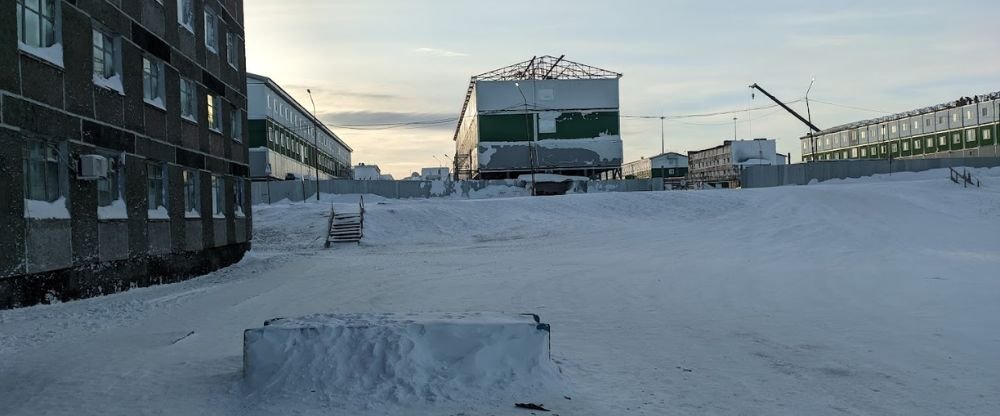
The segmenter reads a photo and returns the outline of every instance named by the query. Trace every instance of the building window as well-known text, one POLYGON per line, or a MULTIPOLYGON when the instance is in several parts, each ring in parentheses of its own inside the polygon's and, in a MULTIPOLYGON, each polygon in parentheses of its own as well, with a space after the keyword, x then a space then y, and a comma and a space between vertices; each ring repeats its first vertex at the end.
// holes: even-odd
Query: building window
POLYGON ((213 217, 218 218, 225 218, 224 207, 224 202, 223 179, 216 175, 212 175, 212 184, 213 217))
POLYGON ((108 158, 109 168, 107 177, 98 179, 97 183, 98 197, 98 206, 102 207, 111 206, 116 200, 120 199, 122 195, 123 176, 123 166, 116 158, 108 158))
POLYGON ((891 152, 895 153, 896 152, 898 151, 898 147, 896 143, 892 143, 891 146, 891 152))
POLYGON ((931 118, 927 118, 926 120, 925 118, 925 126, 930 127, 932 126, 932 120, 931 118))
POLYGON ((200 184, 198 171, 186 169, 183 172, 183 182, 185 206, 185 217, 190 218, 200 218, 200 184))
POLYGON ((860 134, 862 140, 865 140, 867 137, 865 130, 864 132, 863 130, 860 134))
POLYGON ((913 124, 913 131, 916 132, 920 129, 920 126, 919 121, 914 121, 913 124))
POLYGON ((966 141, 969 142, 976 142, 977 138, 976 137, 976 130, 967 130, 966 135, 966 141))
POLYGON ((227 32, 227 60, 230 66, 238 70, 240 66, 240 40, 235 33, 227 32))
POLYGON ((210 7, 205 7, 204 13, 205 29, 205 44, 208 50, 213 53, 217 53, 218 49, 218 20, 213 9, 210 7))
POLYGON ((961 135, 958 133, 954 133, 952 136, 952 144, 961 144, 961 135))
POLYGON ((237 217, 241 217, 245 216, 243 206, 245 202, 244 189, 244 183, 243 179, 239 177, 235 177, 233 180, 234 188, 234 211, 237 217))
POLYGON ((892 134, 896 134, 897 132, 897 127, 898 126, 895 125, 891 126, 891 132, 892 134))
POLYGON ((943 135, 941 136, 939 136, 939 146, 945 146, 948 144, 947 141, 947 137, 943 135))
POLYGON ((910 150, 909 146, 909 142, 903 142, 902 145, 902 151, 906 152, 910 150))
POLYGON ((983 130, 982 133, 982 137, 984 141, 987 141, 991 139, 991 131, 989 130, 983 130))
POLYGON ((231 106, 230 116, 231 120, 231 136, 234 141, 238 142, 242 142, 242 125, 243 127, 242 118, 242 112, 239 108, 235 106, 231 106))
POLYGON ((197 124, 197 109, 196 84, 191 80, 182 77, 180 80, 181 117, 184 119, 197 124))
POLYGON ((221 97, 211 94, 207 94, 207 107, 208 125, 210 129, 217 132, 221 132, 222 125, 221 122, 221 97))
POLYGON ((989 109, 987 108, 983 108, 982 111, 982 117, 988 117, 989 113, 989 109))
POLYGON ((945 125, 947 120, 945 116, 939 116, 938 119, 938 124, 941 125, 945 125))
POLYGON ((168 177, 166 173, 167 169, 166 164, 160 163, 151 163, 146 166, 147 174, 147 195, 149 218, 154 219, 165 219, 169 218, 167 209, 168 205, 167 186, 168 177))
POLYGON ((163 109, 165 108, 164 91, 164 84, 163 63, 155 58, 147 57, 143 57, 143 77, 144 99, 146 103, 163 109))
POLYGON ((971 110, 967 110, 966 113, 966 120, 973 120, 974 116, 974 112, 971 110))
POLYGON ((57 27, 58 21, 56 17, 57 0, 17 0, 16 5, 18 36, 19 43, 32 48, 49 48, 57 43, 57 27))
POLYGON ((952 121, 953 123, 957 123, 959 120, 959 114, 957 113, 953 113, 952 116, 952 121))
POLYGON ((914 150, 920 150, 922 145, 920 140, 915 140, 913 144, 913 146, 914 150))
POLYGON ((186 29, 191 33, 195 33, 194 24, 194 17, 195 17, 193 4, 193 0, 178 0, 178 24, 186 29))
POLYGON ((124 95, 124 91, 122 82, 120 60, 120 42, 119 37, 113 36, 106 32, 95 29, 93 31, 93 81, 95 85, 112 90, 124 95))
POLYGON ((25 154, 23 160, 24 187, 25 199, 36 201, 53 202, 63 197, 60 181, 60 170, 59 153, 55 145, 36 141, 27 141, 25 148, 25 154))

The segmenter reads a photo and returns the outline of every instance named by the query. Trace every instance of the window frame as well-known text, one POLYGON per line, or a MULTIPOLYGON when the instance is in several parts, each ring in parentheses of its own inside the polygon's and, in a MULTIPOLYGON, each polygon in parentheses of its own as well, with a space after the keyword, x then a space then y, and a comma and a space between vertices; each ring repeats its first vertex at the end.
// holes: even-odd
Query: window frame
POLYGON ((209 130, 222 134, 222 116, 221 112, 222 108, 222 101, 221 96, 208 93, 210 94, 206 94, 206 110, 207 122, 209 130))
POLYGON ((18 49, 32 56, 62 68, 64 67, 62 41, 61 0, 38 0, 38 10, 28 7, 27 0, 15 0, 16 26, 17 31, 18 49), (28 38, 28 21, 29 13, 35 22, 34 33, 36 37, 32 39, 28 38))
POLYGON ((195 21, 194 4, 193 0, 177 0, 177 8, 178 12, 177 19, 178 25, 184 28, 192 34, 196 33, 194 26, 195 21))
POLYGON ((207 50, 212 53, 218 55, 219 51, 219 38, 218 34, 219 24, 218 25, 219 19, 217 13, 211 6, 205 5, 204 10, 204 23, 205 31, 204 42, 207 50))
POLYGON ((243 126, 242 121, 243 117, 242 110, 235 105, 230 105, 230 135, 234 142, 243 143, 243 126))
POLYGON ((185 218, 202 218, 201 212, 200 187, 200 171, 192 169, 184 169, 182 173, 182 181, 184 197, 184 208, 185 218))
POLYGON ((186 121, 190 122, 194 124, 198 124, 198 115, 199 107, 197 99, 198 93, 197 85, 193 80, 183 77, 180 77, 179 95, 181 106, 181 118, 186 121))
POLYGON ((227 54, 227 61, 230 67, 239 70, 240 68, 239 56, 241 40, 236 33, 228 31, 226 32, 227 54))
POLYGON ((166 108, 164 65, 163 61, 148 55, 144 55, 142 59, 143 97, 145 103, 163 110, 166 108), (154 80, 155 82, 156 96, 151 98, 151 95, 154 80))
POLYGON ((146 175, 147 209, 147 219, 169 219, 169 176, 168 174, 169 170, 167 164, 162 162, 152 162, 146 164, 146 175))
POLYGON ((233 177, 234 203, 234 215, 239 218, 245 218, 244 206, 245 201, 245 183, 242 177, 233 177))
POLYGON ((223 187, 224 179, 221 175, 211 175, 212 197, 212 206, 213 218, 220 219, 226 218, 225 213, 225 195, 223 187))
POLYGON ((67 196, 67 192, 63 185, 62 159, 58 145, 53 143, 37 140, 27 140, 23 149, 22 158, 23 193, 26 200, 51 203, 67 196), (34 180, 39 174, 42 178, 40 187, 35 184, 34 180), (41 189, 41 196, 35 193, 41 189))

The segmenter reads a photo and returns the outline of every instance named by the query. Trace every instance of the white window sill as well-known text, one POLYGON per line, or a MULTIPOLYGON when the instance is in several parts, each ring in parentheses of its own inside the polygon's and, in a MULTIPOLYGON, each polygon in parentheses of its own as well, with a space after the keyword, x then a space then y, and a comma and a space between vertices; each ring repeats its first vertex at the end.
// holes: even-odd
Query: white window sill
POLYGON ((61 43, 57 43, 49 47, 37 47, 28 45, 22 42, 18 42, 18 46, 19 50, 33 57, 37 58, 60 68, 60 69, 64 69, 63 50, 61 43))
POLYGON ((238 211, 235 213, 235 217, 238 218, 246 218, 246 216, 243 212, 239 211, 238 211))
POLYGON ((215 219, 226 219, 226 218, 225 214, 214 214, 213 217, 215 219))
POLYGON ((201 214, 197 211, 186 211, 185 214, 185 218, 192 219, 200 219, 202 218, 201 214))
POLYGON ((211 46, 206 44, 206 49, 210 52, 214 54, 218 55, 218 53, 217 48, 215 48, 211 46))
POLYGON ((53 202, 24 199, 24 218, 35 219, 70 219, 70 214, 66 205, 66 197, 61 197, 53 202))
POLYGON ((169 214, 166 208, 161 206, 154 210, 148 210, 148 220, 169 220, 169 214))
POLYGON ((111 205, 98 207, 98 219, 103 220, 128 219, 127 210, 124 200, 120 199, 112 201, 111 205))
POLYGON ((181 119, 185 121, 193 124, 196 125, 198 124, 198 121, 192 116, 183 115, 182 114, 181 119))
POLYGON ((228 65, 235 70, 239 70, 239 65, 234 65, 233 63, 229 62, 228 65))
POLYGON ((194 30, 193 26, 178 22, 179 26, 185 29, 192 34, 195 34, 195 30, 194 30))
POLYGON ((96 86, 105 89, 117 92, 119 95, 124 96, 124 91, 120 75, 117 74, 109 78, 104 78, 95 74, 93 77, 93 81, 96 86))
POLYGON ((209 131, 212 132, 220 134, 223 134, 222 130, 217 128, 209 127, 209 131))
POLYGON ((237 143, 243 143, 243 142, 242 138, 238 137, 232 137, 232 140, 237 143))
POLYGON ((144 101, 146 104, 164 111, 166 111, 165 105, 163 99, 159 97, 155 98, 157 99, 152 99, 144 98, 144 101))

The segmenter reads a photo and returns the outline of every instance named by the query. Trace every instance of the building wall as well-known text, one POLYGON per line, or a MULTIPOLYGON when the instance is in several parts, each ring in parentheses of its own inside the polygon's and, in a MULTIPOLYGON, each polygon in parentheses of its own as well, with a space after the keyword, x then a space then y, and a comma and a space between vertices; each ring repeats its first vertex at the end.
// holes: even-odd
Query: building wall
POLYGON ((470 166, 479 176, 514 175, 534 169, 548 172, 597 175, 606 170, 620 168, 622 159, 617 79, 584 80, 477 81, 474 85, 473 97, 456 137, 457 153, 471 162, 470 166))
POLYGON ((831 131, 818 133, 815 137, 817 149, 814 153, 812 138, 807 136, 800 139, 804 161, 821 160, 844 160, 906 158, 979 157, 989 157, 1000 155, 996 138, 998 130, 998 113, 1000 109, 1000 100, 993 99, 984 101, 962 105, 951 104, 952 108, 936 107, 895 116, 890 120, 876 120, 861 122, 831 131), (848 139, 841 140, 842 135, 848 139))
POLYGON ((755 139, 749 140, 725 141, 723 145, 708 149, 688 153, 689 179, 696 184, 720 184, 733 187, 738 186, 740 171, 746 166, 769 165, 777 165, 776 141, 768 139, 755 139))
POLYGON ((134 1, 57 1, 57 44, 44 50, 18 46, 15 1, 3 1, 0 13, 0 91, 0 194, 4 195, 0 204, 0 249, 0 308, 99 295, 145 285, 178 280, 236 262, 248 248, 251 225, 245 122, 246 101, 241 1, 194 1, 193 32, 178 25, 175 1, 138 0, 134 1), (122 172, 116 209, 99 209, 102 182, 81 179, 76 172, 78 158, 88 154, 99 154, 116 161, 122 172), (120 87, 96 82, 93 69, 95 27, 112 35, 120 87), (39 187, 34 163, 26 172, 24 159, 36 149, 52 149, 52 176, 59 180, 41 188, 56 189, 60 197, 54 202, 35 200, 31 190, 39 187), (143 56, 162 61, 163 102, 147 103, 143 96, 143 56), (197 216, 186 215, 182 176, 185 169, 197 176, 201 185, 195 197, 202 207, 197 216), (180 77, 194 81, 197 110, 193 121, 181 119, 180 77), (165 210, 149 210, 149 171, 163 172, 165 210), (217 53, 205 48, 205 4, 217 10, 217 53), (208 128, 207 94, 221 97, 221 125, 218 131, 208 128), (212 177, 218 178, 222 214, 214 215, 212 177), (228 64, 228 36, 236 38, 235 65, 228 64), (239 185, 243 190, 243 199, 236 200, 239 185))

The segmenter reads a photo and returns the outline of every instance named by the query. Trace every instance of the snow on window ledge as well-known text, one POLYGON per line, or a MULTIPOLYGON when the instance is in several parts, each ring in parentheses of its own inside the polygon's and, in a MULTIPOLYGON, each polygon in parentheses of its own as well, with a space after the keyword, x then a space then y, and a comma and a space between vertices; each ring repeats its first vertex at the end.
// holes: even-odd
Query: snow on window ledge
POLYGON ((120 95, 125 96, 122 81, 120 75, 117 74, 109 78, 104 78, 95 74, 93 77, 93 81, 95 85, 99 87, 117 92, 120 95))
POLYGON ((108 206, 102 206, 98 207, 98 219, 127 219, 127 208, 123 199, 116 199, 108 206))
POLYGON ((217 128, 211 127, 209 127, 209 131, 212 132, 219 134, 223 134, 222 130, 217 128))
POLYGON ((245 213, 241 210, 236 210, 235 213, 234 212, 236 218, 246 218, 246 217, 245 213))
POLYGON ((60 68, 64 68, 63 52, 62 43, 57 43, 51 46, 42 48, 29 45, 22 42, 18 42, 18 46, 20 50, 32 56, 50 63, 60 68))
POLYGON ((200 219, 202 218, 200 213, 196 210, 192 210, 190 211, 186 211, 185 214, 185 218, 194 219, 200 219))
POLYGON ((167 210, 164 206, 160 206, 156 208, 158 209, 152 210, 153 209, 148 210, 148 219, 153 220, 169 220, 169 214, 167 210))
POLYGON ((163 97, 155 97, 157 98, 153 99, 144 98, 144 102, 149 105, 165 111, 165 104, 162 98, 163 97))
POLYGON ((179 21, 179 26, 187 30, 188 31, 192 34, 196 33, 195 32, 195 30, 192 25, 184 23, 180 23, 179 21))
POLYGON ((53 202, 24 199, 24 218, 39 219, 70 219, 70 214, 67 208, 65 197, 61 197, 53 202))
POLYGON ((198 122, 193 116, 185 115, 182 114, 181 116, 182 120, 183 120, 196 125, 198 124, 198 122))
POLYGON ((220 214, 221 213, 215 213, 217 214, 213 214, 213 218, 216 219, 226 219, 226 217, 224 213, 220 214))

